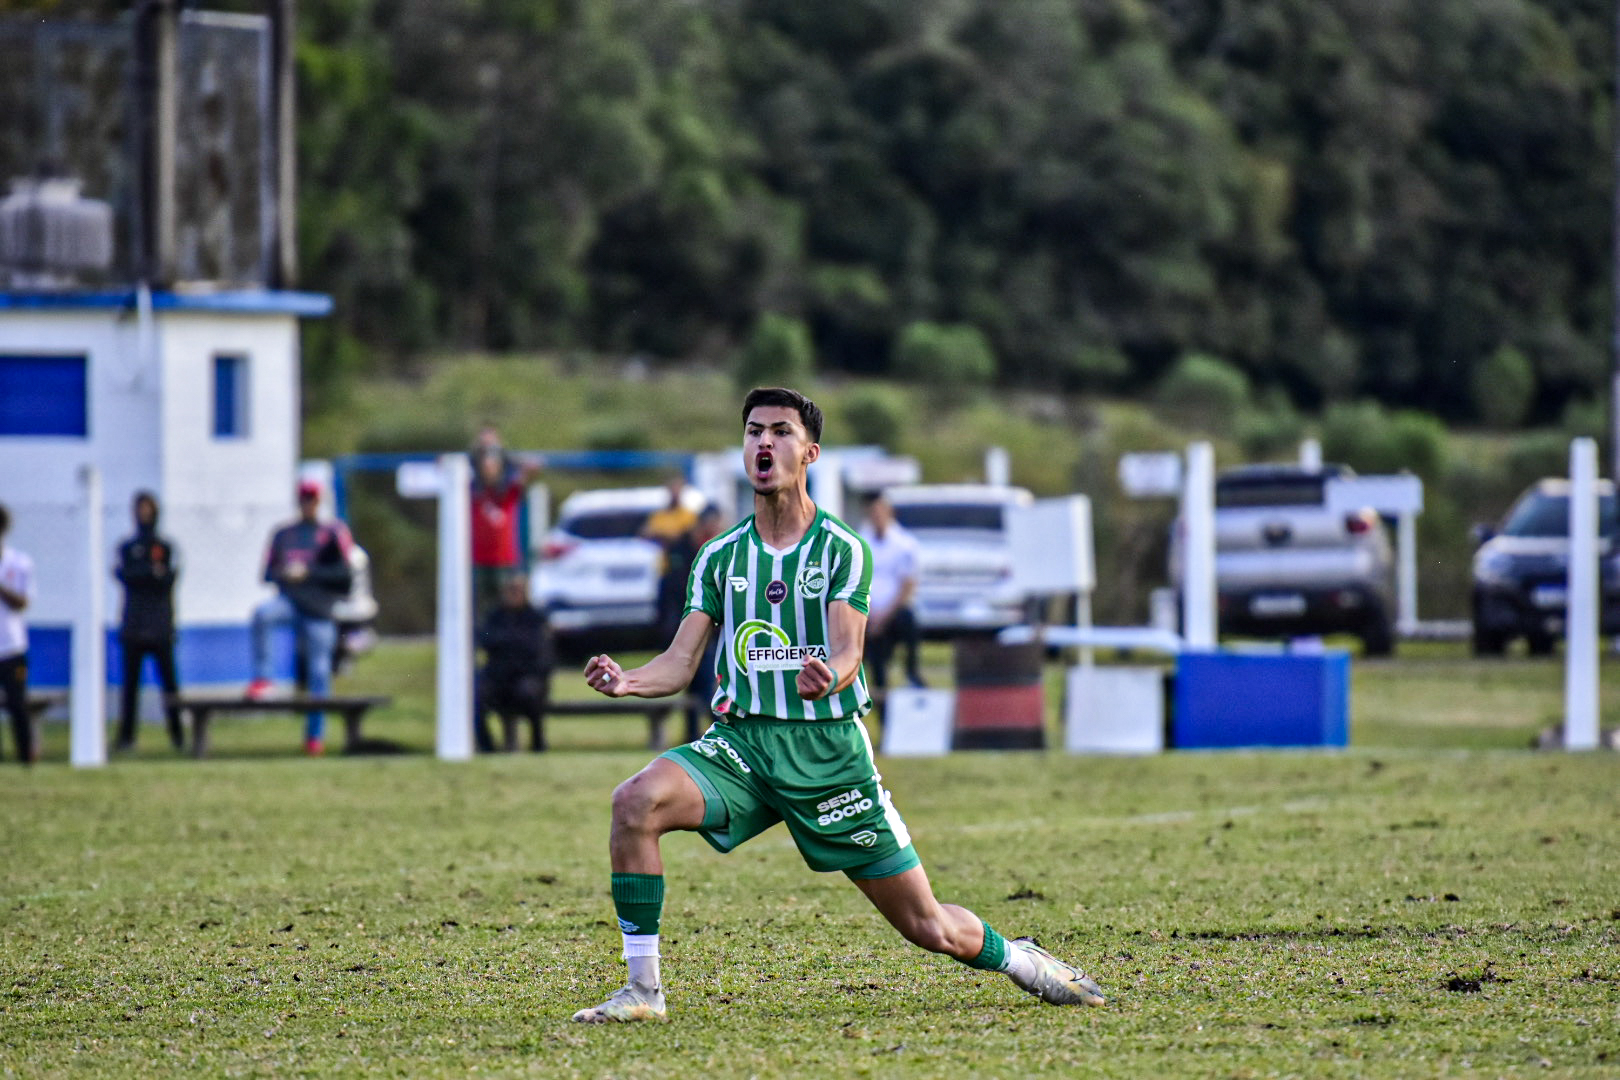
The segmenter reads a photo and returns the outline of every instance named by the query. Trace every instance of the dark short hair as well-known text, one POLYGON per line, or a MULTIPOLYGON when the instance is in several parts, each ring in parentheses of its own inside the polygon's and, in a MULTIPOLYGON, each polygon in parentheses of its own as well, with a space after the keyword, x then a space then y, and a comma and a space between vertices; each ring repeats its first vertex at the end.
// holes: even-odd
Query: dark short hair
POLYGON ((152 491, 143 489, 135 492, 132 498, 132 508, 137 507, 143 502, 151 503, 155 510, 160 507, 156 496, 152 491))
POLYGON ((795 409, 813 442, 819 443, 823 427, 823 413, 814 402, 795 390, 782 387, 758 387, 749 392, 743 404, 742 417, 745 424, 753 410, 758 407, 782 407, 795 409))

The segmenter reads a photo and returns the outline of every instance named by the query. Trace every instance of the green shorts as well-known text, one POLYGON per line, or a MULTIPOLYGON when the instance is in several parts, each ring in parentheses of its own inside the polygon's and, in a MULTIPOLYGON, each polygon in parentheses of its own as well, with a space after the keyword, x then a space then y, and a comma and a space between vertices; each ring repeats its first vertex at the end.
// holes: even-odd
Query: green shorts
POLYGON ((699 740, 673 748, 660 755, 683 767, 704 794, 706 812, 699 832, 718 852, 727 852, 783 820, 809 868, 820 872, 843 871, 854 879, 889 878, 919 864, 907 830, 876 770, 866 729, 857 720, 789 721, 753 719, 715 722, 699 740))

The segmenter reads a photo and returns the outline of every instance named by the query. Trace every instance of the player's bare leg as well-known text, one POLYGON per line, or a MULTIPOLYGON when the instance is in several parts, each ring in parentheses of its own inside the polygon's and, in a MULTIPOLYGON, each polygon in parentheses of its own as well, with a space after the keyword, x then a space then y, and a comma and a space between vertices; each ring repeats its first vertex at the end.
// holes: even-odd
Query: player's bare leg
POLYGON ((630 970, 629 983, 599 1005, 576 1012, 572 1020, 590 1023, 667 1019, 659 969, 658 930, 663 895, 663 867, 659 845, 661 836, 671 831, 696 829, 702 825, 705 806, 702 793, 681 767, 666 759, 657 759, 615 789, 610 844, 614 898, 630 970))
POLYGON ((953 904, 942 904, 935 898, 923 867, 917 866, 893 877, 856 880, 855 884, 904 938, 924 949, 949 956, 970 967, 1003 972, 1022 989, 1050 1003, 1101 1005, 1105 1000, 1098 985, 1078 969, 1052 956, 1028 937, 1008 941, 969 910, 953 904))

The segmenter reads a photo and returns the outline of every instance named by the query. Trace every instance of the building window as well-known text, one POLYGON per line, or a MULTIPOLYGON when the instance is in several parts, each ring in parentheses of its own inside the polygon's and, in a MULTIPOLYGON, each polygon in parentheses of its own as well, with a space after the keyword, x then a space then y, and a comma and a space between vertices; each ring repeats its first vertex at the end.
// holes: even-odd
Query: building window
POLYGON ((214 389, 214 414, 213 433, 216 438, 246 438, 250 433, 249 368, 248 357, 241 355, 220 354, 214 357, 213 385, 214 389))
POLYGON ((85 356, 0 354, 0 436, 28 436, 87 437, 88 429, 87 360, 85 356))

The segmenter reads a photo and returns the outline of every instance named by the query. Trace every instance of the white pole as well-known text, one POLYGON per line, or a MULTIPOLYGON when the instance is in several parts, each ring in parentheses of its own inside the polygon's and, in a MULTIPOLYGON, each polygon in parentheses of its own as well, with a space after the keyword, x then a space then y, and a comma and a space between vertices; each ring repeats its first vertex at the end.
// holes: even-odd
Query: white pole
POLYGON ((101 478, 95 465, 85 465, 80 468, 81 510, 84 517, 85 556, 81 565, 87 577, 72 629, 71 709, 70 714, 70 760, 74 767, 98 767, 106 764, 105 699, 105 596, 106 554, 103 550, 104 522, 101 478))
POLYGON ((437 718, 436 753, 440 760, 463 761, 472 758, 471 706, 473 667, 470 547, 470 464, 466 454, 444 454, 439 460, 440 478, 438 544, 439 549, 437 623, 437 718))
POLYGON ((987 484, 995 486, 1011 486, 1011 468, 1010 455, 1006 448, 999 446, 990 446, 985 453, 985 476, 987 484))
POLYGON ((1214 457, 1211 443, 1199 442, 1190 445, 1187 450, 1187 468, 1182 497, 1182 514, 1185 530, 1183 597, 1183 625, 1186 647, 1196 652, 1215 649, 1217 641, 1214 513, 1214 457))
POLYGON ((1415 633, 1418 623, 1416 535, 1416 513, 1402 512, 1397 517, 1397 632, 1403 635, 1411 635, 1415 633))
POLYGON ((1569 522, 1570 542, 1567 591, 1565 679, 1566 709, 1564 735, 1564 748, 1574 750, 1596 749, 1598 741, 1598 605, 1597 454, 1595 440, 1583 437, 1571 441, 1569 522))
MULTIPOLYGON (((1089 632, 1093 627, 1092 593, 1090 589, 1082 589, 1077 592, 1076 603, 1077 628, 1083 632, 1089 632)), ((1094 648, 1088 644, 1080 647, 1078 660, 1082 666, 1091 667, 1094 663, 1094 648)))

